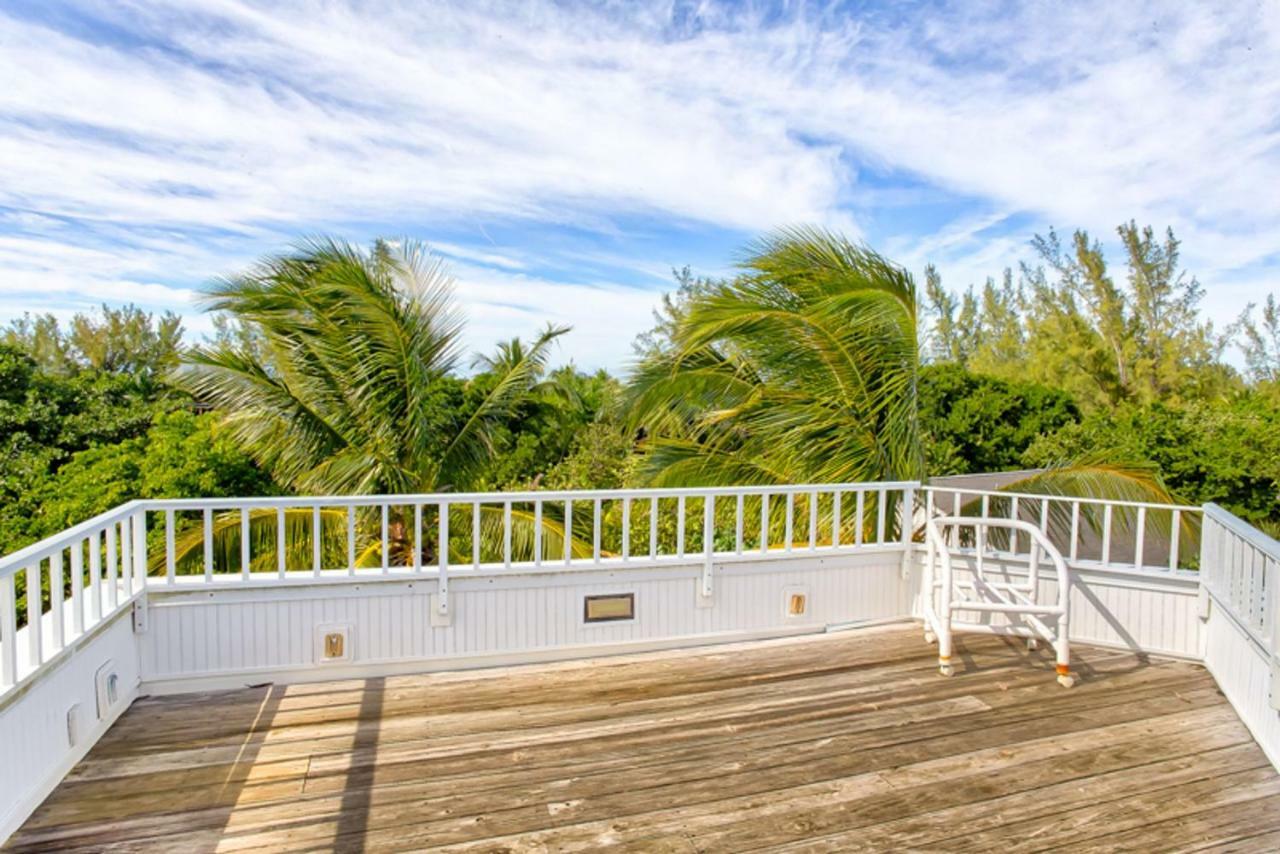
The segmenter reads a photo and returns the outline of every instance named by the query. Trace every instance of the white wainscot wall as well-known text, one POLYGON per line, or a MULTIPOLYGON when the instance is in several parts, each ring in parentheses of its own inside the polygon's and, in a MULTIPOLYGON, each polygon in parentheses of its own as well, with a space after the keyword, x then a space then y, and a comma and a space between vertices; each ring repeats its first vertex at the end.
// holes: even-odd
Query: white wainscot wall
POLYGON ((1251 636, 1216 596, 1209 605, 1204 630, 1204 662, 1225 695, 1273 764, 1280 770, 1280 715, 1272 695, 1277 688, 1272 658, 1264 646, 1251 636))
MULTIPOLYGON (((1126 649, 1138 652, 1196 658, 1201 654, 1201 623, 1198 618, 1199 579, 1194 572, 1161 573, 1074 566, 1073 570, 1069 635, 1072 641, 1126 649)), ((1020 565, 987 557, 984 562, 984 572, 988 579, 1021 580, 1028 576, 1025 555, 1020 565)), ((1047 566, 1041 568, 1039 602, 1055 602, 1057 597, 1056 572, 1047 566)), ((916 558, 913 576, 913 616, 922 617, 920 593, 924 555, 922 550, 916 558)), ((957 612, 957 621, 974 622, 981 621, 997 626, 1009 625, 1008 618, 1003 614, 957 612)), ((970 580, 976 561, 969 555, 953 557, 957 581, 970 580)))
POLYGON ((142 677, 147 691, 160 692, 247 684, 377 676, 391 673, 548 660, 819 631, 833 625, 902 619, 908 612, 911 592, 902 577, 902 549, 894 547, 857 553, 732 560, 716 563, 711 603, 698 601, 699 563, 653 567, 546 569, 539 571, 456 571, 450 575, 451 626, 433 626, 431 604, 437 589, 435 579, 376 579, 335 583, 299 583, 185 591, 151 590, 147 633, 141 636, 142 677), (584 623, 584 596, 633 592, 636 612, 633 621, 584 623), (348 626, 351 661, 320 663, 318 628, 324 626, 348 626), (793 592, 806 594, 807 613, 789 617, 786 603, 793 592))
POLYGON ((7 839, 136 697, 139 683, 138 649, 130 613, 126 611, 90 631, 60 652, 36 681, 6 696, 0 714, 0 770, 0 840, 7 839), (118 678, 118 700, 99 717, 97 704, 95 674, 109 660, 118 678), (68 710, 78 704, 76 742, 69 741, 68 710))

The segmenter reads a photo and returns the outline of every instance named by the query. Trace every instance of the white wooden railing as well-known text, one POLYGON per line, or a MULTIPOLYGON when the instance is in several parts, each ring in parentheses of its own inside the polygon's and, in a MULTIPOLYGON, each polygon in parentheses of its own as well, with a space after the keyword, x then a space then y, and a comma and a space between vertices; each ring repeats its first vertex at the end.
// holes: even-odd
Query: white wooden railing
POLYGON ((1202 551, 1202 586, 1258 645, 1273 655, 1280 654, 1280 629, 1277 625, 1277 612, 1280 608, 1280 543, 1215 505, 1206 505, 1202 551))
POLYGON ((436 609, 449 613, 449 577, 479 571, 547 572, 596 567, 701 563, 704 593, 710 594, 713 562, 890 547, 909 548, 917 482, 627 490, 135 501, 0 560, 0 693, 19 685, 77 637, 130 606, 144 589, 271 585, 428 576, 437 581, 436 609), (27 590, 49 589, 48 598, 28 597, 23 611, 17 610, 16 580, 21 574, 27 590))
POLYGON ((67 652, 77 640, 130 607, 146 586, 144 504, 131 502, 0 559, 0 693, 20 685, 67 652))
POLYGON ((884 482, 880 483, 623 490, 134 501, 0 560, 0 693, 16 687, 94 627, 129 607, 144 589, 329 582, 358 578, 430 576, 438 581, 437 609, 449 612, 449 576, 469 572, 545 572, 595 567, 702 563, 705 592, 710 593, 713 562, 884 547, 907 548, 920 537, 921 513, 1019 519, 1036 523, 1073 565, 1184 574, 1194 566, 1201 511, 1194 507, 884 482), (17 606, 24 590, 43 590, 17 606))
POLYGON ((1203 660, 1220 687, 1271 761, 1280 769, 1280 543, 1214 504, 1206 505, 1201 557, 1201 619, 1205 622, 1203 660))
MULTIPOLYGON (((1084 568, 1127 569, 1142 573, 1174 573, 1194 570, 1197 561, 1202 510, 1194 506, 988 490, 930 486, 924 488, 927 519, 940 515, 1014 519, 1036 524, 1071 565, 1084 568)), ((1009 549, 1016 552, 1016 536, 1009 549)))

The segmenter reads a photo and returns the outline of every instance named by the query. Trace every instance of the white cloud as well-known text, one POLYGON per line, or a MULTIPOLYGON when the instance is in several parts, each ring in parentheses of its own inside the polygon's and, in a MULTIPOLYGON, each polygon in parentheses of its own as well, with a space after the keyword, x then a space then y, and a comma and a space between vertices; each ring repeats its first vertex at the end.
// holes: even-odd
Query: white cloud
MULTIPOLYGON (((439 226, 526 221, 612 235, 624 246, 627 217, 662 223, 675 233, 706 227, 750 233, 799 220, 871 236, 911 266, 939 259, 953 284, 984 277, 1025 256, 1026 237, 991 227, 1009 218, 1106 234, 1122 219, 1172 225, 1184 240, 1187 263, 1212 290, 1212 310, 1232 317, 1251 295, 1212 281, 1266 283, 1280 238, 1280 6, 1274 4, 962 3, 910 10, 800 6, 777 15, 712 4, 596 7, 545 3, 252 3, 239 0, 138 0, 84 5, 84 18, 109 17, 131 42, 87 41, 0 12, 0 205, 14 209, 0 221, 0 251, 0 293, 92 293, 92 299, 145 299, 158 305, 189 305, 195 284, 301 232, 376 229, 431 238, 439 226), (892 200, 894 174, 972 204, 941 229, 881 224, 881 212, 858 199, 892 200)), ((568 312, 582 321, 568 350, 585 361, 616 365, 625 326, 652 296, 610 284, 592 291, 532 276, 498 277, 493 272, 527 273, 549 249, 525 245, 465 246, 455 241, 439 247, 491 287, 519 288, 547 299, 533 311, 568 312), (601 299, 608 312, 582 310, 601 299)), ((487 291, 473 314, 478 328, 502 336, 524 331, 524 315, 487 291)), ((665 265, 638 256, 625 266, 665 276, 665 265)))

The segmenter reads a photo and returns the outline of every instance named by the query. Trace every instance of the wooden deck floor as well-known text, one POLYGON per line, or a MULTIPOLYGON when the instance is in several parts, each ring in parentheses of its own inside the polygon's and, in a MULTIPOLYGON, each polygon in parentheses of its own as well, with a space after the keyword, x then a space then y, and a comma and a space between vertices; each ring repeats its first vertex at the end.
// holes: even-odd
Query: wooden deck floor
POLYGON ((940 678, 918 629, 893 628, 710 649, 494 671, 243 690, 138 701, 10 842, 15 848, 194 851, 264 849, 567 851, 619 846, 642 851, 1075 850, 1165 850, 1225 846, 1237 851, 1280 848, 1280 780, 1201 666, 1086 648, 1078 650, 1075 689, 1057 686, 1048 657, 999 638, 962 635, 957 676, 940 678))

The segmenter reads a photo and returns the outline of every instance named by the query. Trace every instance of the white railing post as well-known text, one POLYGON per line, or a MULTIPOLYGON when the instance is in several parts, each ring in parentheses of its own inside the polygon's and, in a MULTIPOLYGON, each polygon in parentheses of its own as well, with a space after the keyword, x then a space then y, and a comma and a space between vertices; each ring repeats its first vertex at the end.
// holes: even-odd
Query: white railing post
POLYGON ((701 578, 701 596, 708 599, 712 594, 712 584, 714 545, 714 494, 707 494, 704 499, 704 516, 703 523, 704 557, 701 578))
POLYGON ((146 524, 147 511, 143 509, 134 514, 132 524, 134 569, 139 581, 139 589, 146 589, 148 575, 148 550, 146 524))
POLYGON ((447 619, 449 615, 449 503, 441 502, 438 507, 438 540, 439 544, 438 567, 438 578, 436 614, 440 619, 447 619))

